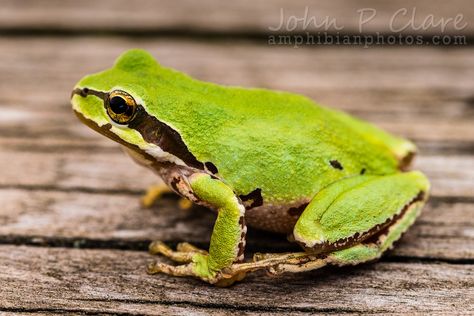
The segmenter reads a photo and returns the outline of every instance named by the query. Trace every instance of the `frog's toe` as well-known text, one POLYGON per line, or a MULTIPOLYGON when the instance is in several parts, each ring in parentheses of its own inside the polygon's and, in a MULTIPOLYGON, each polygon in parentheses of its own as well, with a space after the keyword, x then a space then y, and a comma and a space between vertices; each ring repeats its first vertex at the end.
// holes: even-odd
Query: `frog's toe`
POLYGON ((279 258, 283 256, 293 254, 291 253, 255 253, 253 256, 253 262, 262 261, 262 260, 279 258))
POLYGON ((182 210, 190 210, 192 208, 193 204, 191 201, 185 198, 180 198, 179 203, 179 208, 182 210))
POLYGON ((146 208, 150 208, 155 202, 161 198, 164 194, 172 192, 172 190, 165 184, 164 183, 157 185, 153 185, 148 188, 145 194, 141 199, 141 205, 146 208))
POLYGON ((149 249, 150 254, 155 255, 162 255, 168 258, 173 261, 181 263, 188 263, 192 261, 193 259, 193 255, 197 252, 185 251, 174 251, 169 247, 162 242, 160 241, 155 241, 150 244, 149 249))
POLYGON ((184 252, 199 253, 207 255, 208 253, 207 251, 199 248, 187 242, 182 242, 177 245, 176 250, 179 252, 184 252))
POLYGON ((221 287, 226 287, 245 278, 246 275, 249 270, 248 268, 241 269, 240 267, 234 265, 222 271, 215 273, 210 273, 202 269, 199 265, 199 258, 198 260, 184 264, 175 266, 166 264, 159 262, 153 262, 148 265, 147 269, 147 273, 151 275, 158 274, 163 274, 180 277, 194 277, 214 285, 221 287))
POLYGON ((152 275, 161 273, 169 275, 178 276, 193 276, 195 275, 194 270, 194 264, 190 263, 182 265, 174 266, 158 262, 154 262, 149 264, 147 269, 147 273, 152 275))

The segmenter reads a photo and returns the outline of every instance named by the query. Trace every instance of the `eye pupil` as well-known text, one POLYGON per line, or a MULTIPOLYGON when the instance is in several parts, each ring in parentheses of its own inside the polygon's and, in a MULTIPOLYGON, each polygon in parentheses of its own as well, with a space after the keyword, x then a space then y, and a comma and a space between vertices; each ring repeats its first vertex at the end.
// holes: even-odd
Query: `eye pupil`
POLYGON ((106 109, 108 115, 111 120, 116 123, 124 125, 129 123, 134 118, 137 111, 137 106, 136 102, 131 95, 124 91, 118 90, 114 90, 108 94, 108 98, 105 100, 104 105, 106 109))
POLYGON ((122 114, 126 112, 129 107, 126 102, 122 97, 116 96, 114 97, 112 97, 109 102, 110 106, 110 109, 116 114, 122 114))

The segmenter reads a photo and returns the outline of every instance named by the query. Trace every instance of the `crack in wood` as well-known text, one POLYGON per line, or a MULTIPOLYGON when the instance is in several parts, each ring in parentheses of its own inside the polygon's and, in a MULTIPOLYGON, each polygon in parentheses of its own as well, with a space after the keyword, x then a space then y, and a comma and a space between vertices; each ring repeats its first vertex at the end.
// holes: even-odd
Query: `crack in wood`
POLYGON ((60 308, 31 308, 23 307, 25 308, 5 307, 0 307, 0 312, 4 312, 26 314, 41 314, 46 313, 63 315, 67 313, 77 313, 83 315, 117 315, 121 316, 136 315, 143 315, 140 313, 135 313, 113 312, 108 312, 101 309, 92 310, 90 309, 82 309, 60 308))
MULTIPOLYGON (((112 36, 122 38, 172 38, 184 40, 201 40, 225 42, 231 41, 234 42, 239 40, 256 44, 267 44, 269 39, 269 35, 277 36, 290 36, 294 37, 307 38, 309 32, 303 31, 296 31, 274 32, 259 30, 225 29, 226 30, 198 28, 182 27, 175 27, 159 29, 153 28, 137 27, 133 29, 119 29, 111 27, 104 27, 93 29, 82 28, 52 27, 28 27, 24 26, 20 28, 4 26, 0 28, 0 35, 4 37, 22 37, 26 38, 51 37, 81 37, 86 36, 103 38, 112 36)), ((407 39, 415 37, 420 39, 424 43, 432 43, 439 39, 439 34, 424 34, 415 32, 409 33, 405 32, 399 34, 400 40, 393 45, 384 40, 378 47, 403 47, 407 39)), ((352 38, 354 43, 361 34, 353 31, 338 32, 328 30, 327 36, 334 36, 352 38)), ((386 38, 393 35, 393 33, 383 31, 379 32, 366 32, 363 36, 381 37, 386 38)), ((474 45, 474 34, 464 34, 465 39, 463 47, 470 47, 474 45)), ((460 44, 452 43, 436 46, 439 49, 458 49, 460 44)))
MULTIPOLYGON (((206 309, 218 309, 228 311, 259 312, 275 312, 298 313, 326 313, 330 314, 334 313, 338 314, 345 313, 351 313, 364 312, 360 309, 344 308, 334 308, 302 307, 291 306, 285 307, 265 305, 237 305, 222 303, 213 303, 209 302, 203 303, 190 301, 166 300, 155 301, 139 299, 115 299, 79 299, 80 301, 101 302, 115 302, 127 304, 150 304, 170 306, 191 307, 196 307, 206 309)), ((389 312, 387 310, 381 309, 379 310, 374 310, 375 313, 389 312)))
MULTIPOLYGON (((29 246, 51 248, 100 249, 107 250, 117 250, 138 251, 143 252, 148 250, 148 246, 152 240, 145 240, 103 239, 75 238, 59 237, 37 236, 11 235, 0 236, 0 245, 29 246)), ((395 255, 388 253, 379 260, 380 262, 397 263, 434 263, 465 264, 474 264, 474 259, 466 258, 439 258, 403 255, 395 255)), ((263 252, 288 252, 301 250, 294 244, 274 244, 270 247, 249 241, 247 247, 248 253, 263 252)), ((176 247, 180 240, 164 240, 165 243, 172 247, 176 247)), ((197 241, 194 245, 200 248, 206 249, 210 244, 197 241)))

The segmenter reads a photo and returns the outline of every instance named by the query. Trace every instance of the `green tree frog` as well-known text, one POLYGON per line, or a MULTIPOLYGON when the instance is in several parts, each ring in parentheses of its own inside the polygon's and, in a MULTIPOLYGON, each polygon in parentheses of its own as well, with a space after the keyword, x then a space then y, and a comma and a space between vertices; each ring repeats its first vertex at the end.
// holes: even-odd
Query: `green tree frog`
POLYGON ((413 143, 390 134, 340 111, 321 106, 304 96, 286 92, 218 85, 194 79, 185 74, 162 66, 146 51, 135 49, 124 52, 110 69, 82 78, 74 88, 71 99, 73 110, 84 124, 122 145, 134 160, 159 175, 170 189, 185 199, 218 211, 208 251, 202 250, 187 243, 180 243, 175 251, 158 241, 149 246, 152 253, 166 256, 178 264, 153 263, 148 268, 149 273, 163 273, 175 276, 192 276, 223 287, 244 278, 249 272, 264 269, 273 274, 307 271, 329 265, 353 265, 379 258, 412 225, 428 198, 429 182, 420 171, 406 171, 417 149, 413 143), (284 233, 303 248, 301 252, 256 254, 252 260, 244 260, 247 225, 269 231, 284 233))

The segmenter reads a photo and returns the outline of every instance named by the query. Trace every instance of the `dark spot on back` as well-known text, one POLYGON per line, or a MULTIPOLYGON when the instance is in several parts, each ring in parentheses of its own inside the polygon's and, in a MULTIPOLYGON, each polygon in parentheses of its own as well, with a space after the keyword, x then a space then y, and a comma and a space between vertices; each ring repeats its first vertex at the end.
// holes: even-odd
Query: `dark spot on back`
POLYGON ((258 188, 246 195, 239 195, 240 199, 244 202, 248 201, 252 201, 249 206, 248 203, 243 203, 246 207, 246 209, 249 209, 263 205, 263 198, 261 194, 261 190, 262 189, 258 188))
POLYGON ((336 169, 343 170, 343 166, 341 164, 338 160, 331 160, 330 163, 332 167, 336 169))
POLYGON ((305 203, 299 206, 295 207, 293 207, 289 208, 287 212, 289 214, 287 215, 298 217, 302 214, 306 207, 307 207, 308 203, 305 203))
POLYGON ((216 166, 211 162, 205 162, 205 165, 208 170, 214 174, 217 174, 218 172, 218 170, 216 166))
POLYGON ((360 173, 361 175, 365 174, 366 170, 364 167, 363 169, 361 169, 360 173))

